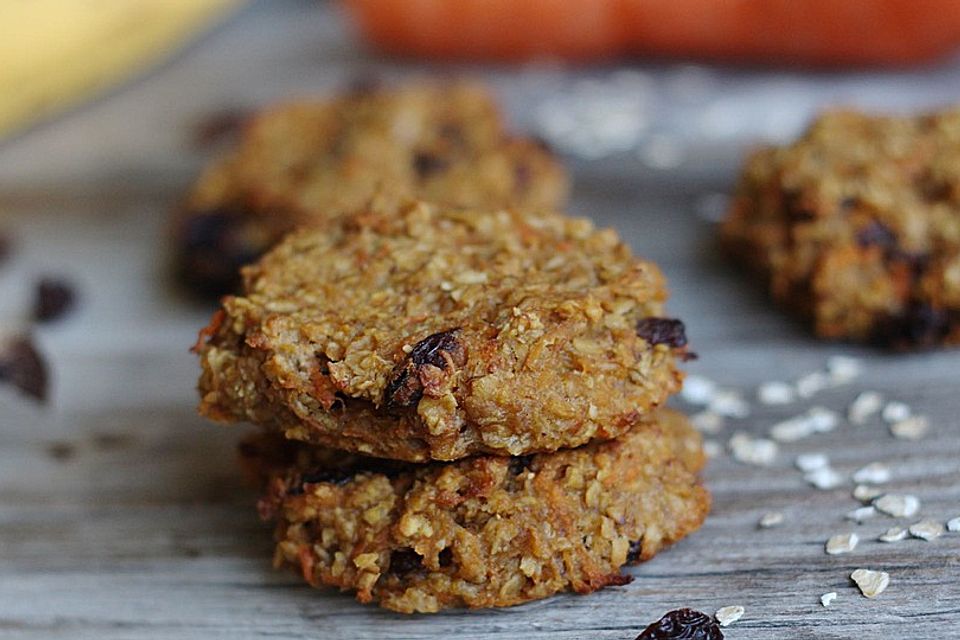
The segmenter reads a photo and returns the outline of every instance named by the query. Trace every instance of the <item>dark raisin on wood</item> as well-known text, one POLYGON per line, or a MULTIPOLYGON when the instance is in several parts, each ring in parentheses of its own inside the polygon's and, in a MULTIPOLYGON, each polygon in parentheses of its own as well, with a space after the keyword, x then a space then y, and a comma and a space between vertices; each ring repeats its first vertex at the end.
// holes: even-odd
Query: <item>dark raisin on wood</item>
POLYGON ((219 209, 207 211, 192 211, 184 219, 179 230, 178 264, 180 280, 202 295, 213 297, 238 290, 240 282, 239 271, 241 267, 256 260, 268 246, 252 238, 261 238, 261 234, 251 234, 246 231, 247 219, 243 212, 227 209, 219 209))
POLYGON ((856 241, 860 246, 865 248, 873 246, 877 246, 886 249, 891 249, 897 245, 897 239, 896 235, 892 229, 879 221, 873 220, 868 224, 856 233, 856 241))
POLYGON ((401 577, 418 570, 422 568, 422 557, 412 549, 408 548, 394 550, 391 554, 388 573, 401 577))
POLYGON ((687 346, 684 323, 677 319, 650 317, 639 320, 636 326, 636 334, 652 345, 665 344, 675 348, 687 346))
POLYGON ((76 296, 74 289, 70 284, 63 280, 51 277, 45 277, 38 282, 35 289, 33 309, 33 318, 39 322, 47 322, 61 318, 65 315, 75 306, 76 296))
POLYGON ((453 329, 433 334, 418 342, 407 356, 393 371, 384 390, 384 405, 390 409, 414 407, 423 396, 423 385, 419 376, 421 368, 428 365, 436 367, 452 373, 454 368, 464 365, 466 354, 464 348, 457 336, 459 329, 453 329))
POLYGON ((627 564, 635 564, 640 561, 642 552, 642 540, 636 540, 629 543, 626 559, 627 564))
POLYGON ((73 458, 76 452, 76 447, 72 443, 63 441, 56 441, 48 444, 46 450, 50 457, 59 462, 65 462, 70 459, 73 458))
POLYGON ((46 363, 29 338, 24 336, 16 336, 6 339, 0 346, 0 382, 11 384, 25 394, 42 402, 46 399, 48 374, 46 363))
POLYGON ((687 608, 667 612, 658 622, 649 625, 635 640, 722 640, 724 636, 715 620, 704 613, 687 608))
POLYGON ((449 166, 449 162, 444 158, 429 152, 417 152, 414 156, 413 163, 415 172, 420 179, 425 179, 443 171, 449 166))

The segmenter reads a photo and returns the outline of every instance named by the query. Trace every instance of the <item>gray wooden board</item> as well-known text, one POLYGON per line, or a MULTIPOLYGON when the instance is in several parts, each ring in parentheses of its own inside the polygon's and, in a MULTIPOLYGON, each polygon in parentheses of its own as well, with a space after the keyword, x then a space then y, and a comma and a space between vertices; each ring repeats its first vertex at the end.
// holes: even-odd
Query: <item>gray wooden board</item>
MULTIPOLYGON (((745 467, 721 456, 705 472, 715 506, 703 529, 647 564, 630 570, 634 583, 584 597, 567 595, 513 609, 406 617, 357 604, 347 595, 307 589, 294 575, 270 569, 270 529, 255 518, 252 494, 235 468, 233 446, 243 430, 214 427, 194 415, 195 359, 186 351, 209 312, 180 297, 167 279, 166 213, 205 159, 187 144, 192 124, 214 110, 331 88, 360 70, 404 75, 413 65, 385 63, 355 51, 330 10, 311 3, 258 3, 163 68, 91 106, 0 145, 0 206, 2 225, 18 239, 16 256, 0 270, 0 321, 11 327, 23 321, 32 282, 40 273, 66 273, 77 282, 83 301, 73 317, 36 331, 53 371, 52 402, 43 409, 0 389, 0 638, 373 638, 496 637, 628 639, 667 610, 686 605, 710 612, 723 605, 743 604, 747 614, 726 632, 728 638, 955 638, 960 617, 960 535, 883 545, 873 539, 895 521, 884 516, 856 526, 842 518, 854 506, 850 487, 820 492, 807 486, 791 462, 802 451, 826 451, 841 473, 881 460, 895 470, 891 490, 914 493, 923 501, 922 516, 944 521, 960 514, 960 352, 893 356, 810 340, 802 327, 773 310, 752 286, 722 264, 712 244, 712 227, 694 214, 703 194, 728 188, 738 160, 738 144, 713 148, 719 163, 657 172, 634 160, 577 163, 574 210, 620 230, 638 252, 659 262, 671 280, 673 312, 685 319, 700 359, 688 368, 750 394, 765 379, 792 379, 823 366, 827 356, 843 352, 864 358, 868 369, 862 380, 787 408, 756 407, 754 415, 727 428, 762 434, 771 423, 815 403, 842 410, 860 389, 871 388, 907 402, 932 418, 932 432, 918 444, 894 440, 880 424, 849 426, 785 447, 772 468, 745 467), (861 598, 847 576, 858 566, 890 571, 891 587, 876 600, 861 598), (822 549, 827 536, 857 530, 863 540, 852 554, 828 557, 822 549), (761 514, 781 510, 787 519, 780 528, 757 530, 761 514), (830 590, 840 595, 830 608, 820 607, 819 595, 830 590)), ((472 69, 495 82, 519 122, 529 122, 530 72, 472 69)), ((920 104, 943 79, 959 77, 957 65, 907 76, 920 104)), ((827 102, 843 87, 874 87, 890 79, 852 76, 845 85, 835 78, 809 80, 812 87, 828 86, 827 102)), ((671 67, 653 67, 650 74, 669 73, 671 67)))

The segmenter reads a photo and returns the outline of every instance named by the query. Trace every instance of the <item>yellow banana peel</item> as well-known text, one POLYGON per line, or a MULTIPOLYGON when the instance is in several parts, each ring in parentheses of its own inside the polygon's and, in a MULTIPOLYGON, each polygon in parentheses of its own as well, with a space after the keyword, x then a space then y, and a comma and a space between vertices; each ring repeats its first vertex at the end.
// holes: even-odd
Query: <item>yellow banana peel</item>
POLYGON ((0 137, 59 112, 156 63, 246 0, 0 0, 0 137))

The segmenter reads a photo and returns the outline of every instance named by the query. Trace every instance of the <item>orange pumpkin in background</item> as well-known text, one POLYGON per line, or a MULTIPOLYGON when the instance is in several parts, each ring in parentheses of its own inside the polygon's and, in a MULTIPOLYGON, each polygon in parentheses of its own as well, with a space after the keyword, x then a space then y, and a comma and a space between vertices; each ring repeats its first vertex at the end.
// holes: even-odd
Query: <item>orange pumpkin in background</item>
POLYGON ((513 61, 547 56, 583 60, 642 55, 760 63, 777 62, 824 66, 877 65, 903 65, 933 60, 960 48, 960 0, 344 0, 366 38, 383 51, 403 55, 449 59, 487 59, 513 61))

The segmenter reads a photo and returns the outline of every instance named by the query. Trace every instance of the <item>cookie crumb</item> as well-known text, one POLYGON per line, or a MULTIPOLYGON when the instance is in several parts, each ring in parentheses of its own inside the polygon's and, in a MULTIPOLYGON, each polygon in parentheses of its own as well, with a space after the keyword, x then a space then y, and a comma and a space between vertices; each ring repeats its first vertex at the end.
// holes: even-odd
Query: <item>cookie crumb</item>
POLYGON ((852 424, 859 425, 865 424, 869 419, 880 411, 883 405, 883 396, 879 393, 875 391, 864 391, 856 397, 849 407, 847 413, 848 419, 852 424))
POLYGON ((931 541, 941 536, 944 532, 944 526, 939 522, 931 520, 924 520, 910 526, 908 530, 911 536, 927 541, 931 541))
POLYGON ((826 553, 830 555, 837 555, 847 553, 853 551, 856 547, 859 541, 859 536, 855 533, 849 533, 847 534, 837 534, 828 539, 825 546, 826 553))
POLYGON ((920 505, 919 499, 912 495, 886 494, 876 499, 873 503, 878 510, 888 515, 895 517, 911 517, 919 511, 920 505))
POLYGON ((768 512, 763 515, 758 522, 758 526, 761 528, 772 528, 778 526, 784 522, 785 518, 783 512, 768 512))
POLYGON ((837 592, 829 592, 821 595, 820 599, 821 605, 828 608, 837 597, 837 592))
POLYGON ((918 415, 909 417, 891 424, 889 428, 892 435, 898 439, 909 440, 918 440, 923 438, 929 429, 929 420, 924 416, 918 415))
POLYGON ((883 484, 887 482, 891 479, 891 473, 888 467, 878 462, 873 462, 855 471, 851 476, 854 482, 860 484, 883 484))
POLYGON ((745 614, 745 607, 738 605, 732 605, 723 607, 717 610, 715 614, 715 618, 721 627, 726 627, 738 621, 745 614))
POLYGON ((851 573, 850 577, 856 584, 863 595, 868 598, 873 598, 882 593, 888 587, 890 579, 887 572, 862 569, 858 569, 851 573))
POLYGON ((770 381, 762 384, 758 389, 757 398, 760 403, 766 405, 783 405, 793 403, 796 399, 796 393, 793 386, 781 381, 770 381))
POLYGON ((898 542, 904 540, 908 535, 907 529, 899 526, 895 526, 890 528, 884 533, 878 537, 878 540, 882 542, 889 543, 898 542))

